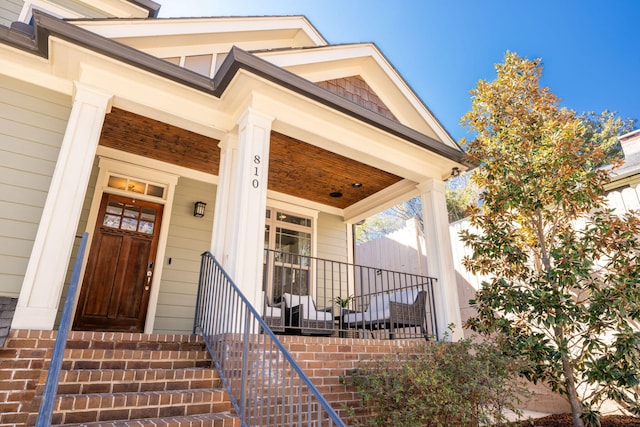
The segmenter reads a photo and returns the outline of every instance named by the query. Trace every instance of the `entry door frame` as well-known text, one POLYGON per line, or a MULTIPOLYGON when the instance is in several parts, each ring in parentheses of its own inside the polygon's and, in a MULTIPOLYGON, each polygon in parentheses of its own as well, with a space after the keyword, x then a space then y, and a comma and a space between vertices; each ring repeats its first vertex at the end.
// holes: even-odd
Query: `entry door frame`
MULTIPOLYGON (((161 223, 155 260, 148 305, 144 329, 144 333, 152 333, 157 309, 157 304, 162 276, 168 235, 175 190, 180 175, 178 175, 125 162, 105 157, 99 156, 98 167, 98 175, 92 199, 87 223, 85 228, 89 235, 87 247, 91 246, 103 193, 108 193, 130 197, 134 194, 136 199, 143 200, 164 205, 163 216, 161 223), (116 189, 108 186, 109 177, 113 174, 164 185, 165 191, 162 198, 144 195, 116 189)), ((83 266, 80 277, 84 277, 86 267, 88 260, 88 253, 83 262, 83 266)), ((79 289, 76 298, 76 308, 80 292, 79 289)))

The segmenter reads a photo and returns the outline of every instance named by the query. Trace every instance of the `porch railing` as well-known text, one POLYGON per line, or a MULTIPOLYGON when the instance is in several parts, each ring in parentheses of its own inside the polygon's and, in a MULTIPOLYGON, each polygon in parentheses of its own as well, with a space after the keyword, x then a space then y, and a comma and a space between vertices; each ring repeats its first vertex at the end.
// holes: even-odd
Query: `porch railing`
POLYGON ((194 327, 194 331, 202 334, 234 407, 244 426, 341 426, 345 425, 269 328, 262 318, 210 253, 206 252, 202 256, 194 327))
POLYGON ((80 277, 81 268, 88 237, 88 233, 86 232, 81 235, 81 240, 74 265, 71 281, 69 286, 55 343, 45 385, 36 423, 36 427, 47 427, 51 425, 54 405, 68 334, 71 326, 73 307, 80 277))
POLYGON ((312 335, 324 335, 384 339, 411 338, 434 339, 438 337, 434 291, 437 280, 431 277, 341 262, 265 249, 263 287, 268 302, 272 305, 280 303, 284 310, 283 320, 285 333, 312 335))

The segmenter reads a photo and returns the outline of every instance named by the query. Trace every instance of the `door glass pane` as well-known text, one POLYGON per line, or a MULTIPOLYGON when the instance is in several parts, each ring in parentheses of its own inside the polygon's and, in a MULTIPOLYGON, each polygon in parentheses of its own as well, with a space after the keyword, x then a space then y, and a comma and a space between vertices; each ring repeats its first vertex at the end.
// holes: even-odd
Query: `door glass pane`
POLYGON ((126 217, 134 218, 138 218, 140 211, 140 207, 132 205, 126 205, 124 215, 126 217))
POLYGON ((129 218, 126 218, 126 217, 122 219, 122 224, 121 229, 124 230, 132 231, 136 231, 138 222, 137 219, 129 218))
POLYGON ((129 180, 127 190, 133 192, 143 194, 145 193, 146 185, 145 183, 139 181, 129 180))
POLYGON ((278 212, 277 217, 278 220, 284 222, 303 226, 307 227, 311 227, 311 219, 297 216, 286 213, 278 212))
POLYGON ((113 201, 109 201, 105 212, 118 215, 121 215, 123 210, 124 204, 113 201))
POLYGON ((277 266, 274 268, 273 283, 273 301, 279 301, 283 293, 289 293, 299 295, 309 295, 309 274, 308 270, 302 269, 292 268, 284 266, 277 266))
POLYGON ((157 186, 152 184, 148 184, 147 193, 148 195, 162 198, 164 194, 164 188, 160 186, 157 186))
POLYGON ((109 187, 118 189, 122 190, 126 190, 127 188, 127 179, 125 178, 114 176, 110 176, 108 180, 108 185, 109 187))
MULTIPOLYGON (((276 250, 293 254, 311 256, 311 237, 310 233, 277 227, 276 230, 276 250)), ((304 257, 294 257, 291 261, 296 264, 301 263, 308 266, 308 258, 304 257)))
POLYGON ((121 217, 116 215, 114 215, 106 214, 103 221, 103 225, 109 227, 114 228, 118 228, 120 227, 120 223, 121 217))
POLYGON ((141 220, 151 221, 155 221, 156 211, 156 210, 151 208, 145 207, 143 207, 142 210, 140 217, 141 220))
POLYGON ((154 224, 154 222, 152 222, 141 220, 140 222, 138 231, 142 233, 149 234, 153 234, 154 224))

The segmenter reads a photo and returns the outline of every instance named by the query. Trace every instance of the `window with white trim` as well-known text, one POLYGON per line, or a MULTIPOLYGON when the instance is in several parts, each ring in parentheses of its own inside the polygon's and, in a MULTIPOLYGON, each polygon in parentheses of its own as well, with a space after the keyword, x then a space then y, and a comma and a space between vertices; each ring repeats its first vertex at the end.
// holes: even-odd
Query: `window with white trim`
POLYGON ((279 300, 283 292, 305 295, 309 295, 310 287, 310 256, 312 256, 312 241, 314 222, 313 218, 287 212, 280 209, 268 208, 266 212, 265 229, 265 249, 271 249, 277 252, 269 252, 269 256, 265 259, 264 278, 264 289, 274 302, 279 300))

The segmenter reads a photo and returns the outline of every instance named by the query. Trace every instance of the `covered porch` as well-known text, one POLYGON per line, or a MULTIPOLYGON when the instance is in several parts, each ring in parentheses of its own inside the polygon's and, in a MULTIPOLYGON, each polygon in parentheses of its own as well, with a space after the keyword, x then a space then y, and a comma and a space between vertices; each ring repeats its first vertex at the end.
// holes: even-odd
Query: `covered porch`
MULTIPOLYGON (((334 301, 354 295, 354 300, 330 320, 341 330, 358 329, 377 332, 390 319, 367 310, 378 296, 402 292, 394 302, 413 303, 426 296, 434 325, 460 324, 443 183, 455 168, 466 169, 462 152, 433 118, 424 122, 415 100, 381 113, 392 97, 377 98, 374 103, 343 93, 346 87, 374 96, 374 90, 357 73, 372 77, 385 68, 375 61, 354 68, 353 56, 344 60, 340 73, 307 74, 304 66, 278 66, 290 55, 302 55, 299 59, 310 67, 326 57, 325 47, 310 51, 281 52, 268 60, 233 46, 211 80, 158 58, 149 57, 54 18, 35 15, 38 27, 46 28, 54 53, 66 62, 82 64, 82 73, 63 69, 58 72, 72 90, 70 114, 12 324, 17 329, 55 329, 69 269, 65 260, 73 259, 74 235, 87 230, 91 241, 83 265, 83 278, 76 308, 74 328, 82 330, 117 330, 176 333, 190 332, 196 301, 200 253, 210 251, 254 307, 274 306, 286 295, 310 298, 319 309, 339 310, 334 301), (429 278, 395 279, 376 287, 361 281, 365 271, 375 280, 375 270, 355 269, 352 226, 364 218, 420 194, 424 210, 429 278), (319 287, 321 271, 315 259, 339 263, 350 283, 319 287), (306 290, 291 281, 294 270, 301 274, 309 275, 306 290), (194 215, 194 202, 206 203, 204 215, 194 215), (82 38, 82 46, 93 45, 90 53, 68 41, 82 38), (296 262, 282 261, 286 257, 298 257, 296 262)), ((373 46, 356 46, 352 55, 380 56, 373 46)), ((294 303, 286 308, 285 329, 294 326, 294 303)), ((391 83, 377 85, 380 93, 391 83)), ((441 328, 426 333, 441 335, 441 328)))

